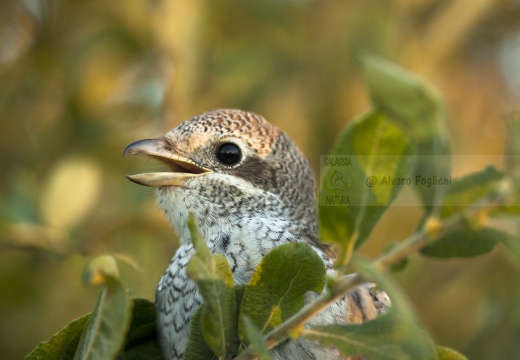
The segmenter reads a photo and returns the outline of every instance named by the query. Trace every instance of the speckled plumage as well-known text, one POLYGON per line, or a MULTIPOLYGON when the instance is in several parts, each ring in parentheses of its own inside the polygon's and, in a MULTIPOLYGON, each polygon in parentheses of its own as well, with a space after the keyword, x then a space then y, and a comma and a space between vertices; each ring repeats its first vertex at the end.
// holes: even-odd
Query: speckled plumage
MULTIPOLYGON (((166 161, 169 154, 176 154, 209 172, 181 180, 183 184, 174 186, 159 186, 158 201, 179 234, 181 244, 160 282, 156 294, 156 303, 161 344, 166 359, 182 359, 189 335, 189 320, 202 301, 195 284, 186 277, 186 266, 193 253, 186 222, 189 211, 194 214, 211 251, 225 255, 231 266, 236 284, 247 283, 260 260, 269 250, 283 243, 302 241, 309 243, 322 258, 330 274, 334 271, 328 248, 319 241, 314 190, 315 186, 314 173, 302 153, 283 131, 275 127, 256 114, 239 110, 215 110, 195 117, 181 124, 153 143, 153 151, 166 161), (232 143, 241 147, 242 160, 234 166, 223 165, 216 157, 217 148, 224 143, 232 143)), ((383 294, 372 293, 369 285, 363 285, 350 295, 338 301, 309 322, 309 324, 354 323, 369 319, 385 311, 388 301, 383 294)), ((341 359, 336 350, 303 340, 282 344, 272 351, 273 359, 341 359)), ((309 302, 316 294, 308 292, 304 298, 309 302)))

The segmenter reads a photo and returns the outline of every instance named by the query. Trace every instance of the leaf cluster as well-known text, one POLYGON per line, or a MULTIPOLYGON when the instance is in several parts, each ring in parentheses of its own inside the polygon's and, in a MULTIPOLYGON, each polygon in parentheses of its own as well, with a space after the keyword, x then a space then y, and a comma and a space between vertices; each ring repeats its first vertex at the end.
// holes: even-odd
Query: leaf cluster
POLYGON ((205 300, 191 321, 190 337, 184 357, 185 359, 226 358, 236 355, 250 344, 264 358, 269 358, 266 346, 263 342, 263 337, 301 309, 304 303, 304 294, 309 291, 320 293, 325 285, 325 268, 323 262, 316 252, 306 243, 290 243, 278 246, 267 254, 261 261, 247 285, 234 287, 231 270, 223 255, 211 254, 196 225, 192 216, 188 222, 196 252, 188 267, 188 274, 197 284, 205 300), (219 263, 223 271, 209 273, 198 266, 203 261, 208 268, 219 263), (212 291, 207 291, 206 282, 225 285, 219 288, 214 287, 212 291))

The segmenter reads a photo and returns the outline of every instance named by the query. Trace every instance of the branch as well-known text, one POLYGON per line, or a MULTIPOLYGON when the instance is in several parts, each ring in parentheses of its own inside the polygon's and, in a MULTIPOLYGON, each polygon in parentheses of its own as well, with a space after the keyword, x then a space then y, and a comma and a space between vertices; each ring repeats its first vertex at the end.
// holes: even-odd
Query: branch
MULTIPOLYGON (((472 205, 467 206, 464 210, 440 221, 437 217, 430 217, 417 231, 394 248, 390 252, 375 259, 372 264, 381 271, 385 270, 390 266, 415 253, 444 234, 454 229, 468 219, 499 205, 501 201, 510 190, 510 186, 506 186, 497 193, 486 195, 472 205)), ((327 288, 314 302, 308 304, 286 321, 266 335, 264 339, 267 348, 271 349, 289 338, 301 328, 304 324, 357 286, 366 281, 360 274, 353 274, 342 278, 331 287, 327 288)), ((252 360, 258 358, 250 346, 234 359, 238 360, 252 360)))
MULTIPOLYGON (((301 327, 305 323, 325 309, 331 304, 343 296, 347 292, 364 282, 363 278, 358 274, 352 274, 338 282, 333 289, 328 289, 314 301, 306 305, 297 313, 265 336, 264 340, 268 349, 271 349, 289 338, 289 334, 301 327)), ((250 360, 257 359, 257 357, 249 346, 245 351, 235 358, 237 360, 250 360)))

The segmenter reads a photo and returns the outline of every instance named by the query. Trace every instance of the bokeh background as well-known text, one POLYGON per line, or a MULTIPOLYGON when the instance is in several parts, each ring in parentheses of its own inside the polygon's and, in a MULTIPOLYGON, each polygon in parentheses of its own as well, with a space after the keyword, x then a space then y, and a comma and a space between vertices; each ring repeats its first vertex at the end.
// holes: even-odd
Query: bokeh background
MULTIPOLYGON (((134 140, 161 135, 190 116, 215 108, 234 107, 258 112, 287 132, 301 146, 316 170, 338 132, 352 119, 369 108, 359 56, 368 52, 388 58, 431 82, 445 98, 455 154, 480 155, 453 165, 457 175, 477 170, 504 152, 508 134, 501 118, 520 106, 520 1, 506 0, 154 0, 0 0, 0 354, 3 359, 19 359, 75 318, 93 309, 99 289, 83 288, 80 271, 89 257, 108 253, 117 255, 125 283, 132 295, 153 299, 155 288, 176 247, 175 233, 155 207, 153 190, 130 183, 123 175, 156 166, 142 159, 120 157, 125 146, 134 140)), ((439 344, 452 346, 473 359, 520 359, 520 266, 499 247, 490 254, 469 260, 431 261, 415 255, 404 272, 395 275, 410 296, 420 318, 439 344)), ((396 205, 386 214, 363 251, 368 258, 379 254, 385 241, 403 239, 412 231, 420 215, 420 208, 396 205)))

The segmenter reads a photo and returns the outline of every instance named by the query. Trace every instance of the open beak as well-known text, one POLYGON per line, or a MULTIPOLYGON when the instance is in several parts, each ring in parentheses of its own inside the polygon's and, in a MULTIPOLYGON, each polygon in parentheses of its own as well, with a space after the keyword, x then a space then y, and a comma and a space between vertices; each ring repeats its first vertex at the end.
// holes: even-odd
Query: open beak
POLYGON ((125 175, 128 179, 138 184, 151 187, 170 186, 182 186, 187 179, 213 172, 211 170, 198 165, 188 158, 173 153, 167 148, 170 148, 162 138, 158 139, 145 139, 134 142, 127 146, 123 153, 123 157, 127 154, 146 156, 160 161, 169 167, 171 171, 167 172, 157 172, 143 173, 131 175, 125 175))

